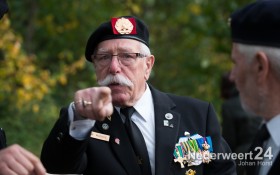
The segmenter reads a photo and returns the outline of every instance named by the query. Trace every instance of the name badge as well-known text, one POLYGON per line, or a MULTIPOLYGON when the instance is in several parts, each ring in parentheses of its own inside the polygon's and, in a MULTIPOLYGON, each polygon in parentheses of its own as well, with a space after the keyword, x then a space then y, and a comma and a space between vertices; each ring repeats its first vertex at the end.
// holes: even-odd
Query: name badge
POLYGON ((108 135, 95 132, 91 132, 91 136, 90 137, 92 138, 101 140, 106 141, 108 142, 110 138, 110 136, 108 135))

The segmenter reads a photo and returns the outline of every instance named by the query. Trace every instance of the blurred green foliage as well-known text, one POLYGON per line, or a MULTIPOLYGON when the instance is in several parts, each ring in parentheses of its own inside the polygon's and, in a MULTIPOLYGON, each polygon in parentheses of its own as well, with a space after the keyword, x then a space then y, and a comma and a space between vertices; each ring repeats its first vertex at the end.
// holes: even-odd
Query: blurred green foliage
POLYGON ((10 12, 0 22, 0 117, 0 127, 5 128, 8 139, 8 144, 19 143, 39 156, 42 144, 57 118, 61 107, 69 104, 72 100, 74 92, 79 89, 94 86, 95 84, 94 70, 91 64, 84 60, 84 50, 87 39, 91 33, 101 22, 106 21, 115 16, 126 15, 135 15, 144 20, 150 29, 151 49, 156 58, 155 66, 149 81, 160 90, 202 99, 213 103, 219 116, 221 103, 220 92, 220 78, 223 73, 230 70, 231 64, 229 60, 231 47, 230 32, 227 22, 229 14, 243 5, 254 1, 246 0, 223 1, 197 0, 178 1, 170 0, 71 0, 62 1, 52 0, 27 0, 23 1, 8 1, 10 12))

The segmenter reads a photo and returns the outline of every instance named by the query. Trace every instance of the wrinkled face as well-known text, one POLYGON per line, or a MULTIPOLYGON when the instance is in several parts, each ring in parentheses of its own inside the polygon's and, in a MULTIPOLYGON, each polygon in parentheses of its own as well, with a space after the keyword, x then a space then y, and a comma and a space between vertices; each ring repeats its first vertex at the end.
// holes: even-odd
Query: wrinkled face
POLYGON ((149 55, 141 56, 134 54, 137 53, 143 54, 141 47, 142 47, 140 42, 135 40, 129 39, 113 39, 109 40, 106 40, 98 44, 94 55, 114 55, 110 59, 108 56, 104 57, 100 57, 99 61, 97 61, 96 57, 92 57, 93 61, 96 72, 97 80, 101 86, 107 86, 111 89, 112 93, 113 105, 122 107, 125 106, 130 106, 134 105, 137 100, 141 97, 145 90, 146 82, 148 79, 154 63, 154 55, 149 55), (106 59, 108 63, 104 64, 98 64, 106 59))
POLYGON ((231 55, 234 65, 231 71, 230 78, 233 82, 234 81, 239 92, 240 96, 241 103, 244 110, 250 113, 256 113, 258 106, 259 101, 258 98, 258 88, 256 84, 256 81, 252 64, 251 64, 247 62, 248 58, 247 58, 242 54, 240 53, 236 44, 233 44, 232 51, 232 55, 231 55))

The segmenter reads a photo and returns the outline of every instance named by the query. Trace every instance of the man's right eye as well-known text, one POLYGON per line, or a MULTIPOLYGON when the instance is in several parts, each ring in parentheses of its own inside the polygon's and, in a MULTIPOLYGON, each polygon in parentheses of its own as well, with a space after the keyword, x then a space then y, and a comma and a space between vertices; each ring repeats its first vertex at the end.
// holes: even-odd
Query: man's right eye
POLYGON ((105 60, 110 59, 110 55, 105 54, 101 54, 97 56, 97 59, 100 60, 105 60))

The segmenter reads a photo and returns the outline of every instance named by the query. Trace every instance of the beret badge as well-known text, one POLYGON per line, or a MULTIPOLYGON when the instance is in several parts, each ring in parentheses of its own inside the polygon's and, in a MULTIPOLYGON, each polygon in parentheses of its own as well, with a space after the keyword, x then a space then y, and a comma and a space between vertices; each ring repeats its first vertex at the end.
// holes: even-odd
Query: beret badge
POLYGON ((120 18, 112 18, 111 22, 112 24, 113 33, 116 34, 123 34, 121 35, 128 34, 136 34, 136 28, 135 30, 136 23, 134 18, 126 18, 122 17, 120 18))

